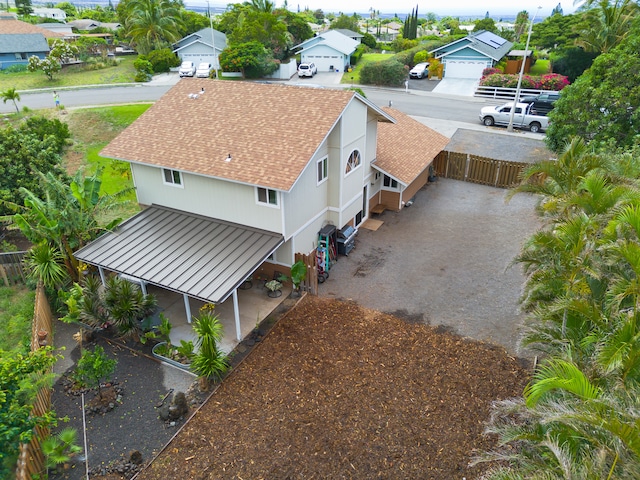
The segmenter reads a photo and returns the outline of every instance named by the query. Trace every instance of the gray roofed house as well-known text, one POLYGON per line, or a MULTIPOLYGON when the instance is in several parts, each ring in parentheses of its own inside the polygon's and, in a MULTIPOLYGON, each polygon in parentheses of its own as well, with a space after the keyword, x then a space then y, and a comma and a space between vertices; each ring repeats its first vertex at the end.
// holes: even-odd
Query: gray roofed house
POLYGON ((438 48, 430 52, 444 64, 444 78, 450 78, 481 79, 483 69, 495 66, 511 50, 513 43, 491 32, 483 30, 478 32, 474 32, 463 38, 438 48))
POLYGON ((27 64, 29 56, 36 56, 39 58, 44 59, 50 50, 46 39, 43 34, 37 33, 26 33, 22 34, 0 34, 0 69, 4 69, 17 64, 27 64))
POLYGON ((347 29, 333 29, 336 31, 360 43, 363 36, 363 35, 357 32, 347 29))
POLYGON ((204 28, 185 37, 180 40, 173 45, 173 50, 182 61, 190 61, 195 62, 196 66, 200 63, 211 63, 216 70, 220 69, 218 57, 221 51, 225 49, 227 45, 226 35, 214 29, 212 34, 212 28, 204 28))
POLYGON ((328 30, 317 35, 293 47, 293 49, 298 49, 300 54, 302 63, 307 63, 314 62, 319 72, 341 71, 350 65, 350 57, 355 51, 360 42, 344 34, 337 30, 328 30))

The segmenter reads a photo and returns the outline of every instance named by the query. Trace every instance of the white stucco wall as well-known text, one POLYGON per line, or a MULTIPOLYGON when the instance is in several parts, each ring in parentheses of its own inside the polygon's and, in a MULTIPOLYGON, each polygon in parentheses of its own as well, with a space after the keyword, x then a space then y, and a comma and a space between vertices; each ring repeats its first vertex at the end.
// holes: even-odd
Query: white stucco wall
POLYGON ((161 168, 142 165, 132 164, 132 170, 137 190, 138 202, 145 205, 156 204, 191 212, 236 223, 279 233, 283 233, 281 204, 282 198, 278 207, 269 206, 257 203, 256 191, 255 187, 182 172, 182 187, 164 184, 161 168))

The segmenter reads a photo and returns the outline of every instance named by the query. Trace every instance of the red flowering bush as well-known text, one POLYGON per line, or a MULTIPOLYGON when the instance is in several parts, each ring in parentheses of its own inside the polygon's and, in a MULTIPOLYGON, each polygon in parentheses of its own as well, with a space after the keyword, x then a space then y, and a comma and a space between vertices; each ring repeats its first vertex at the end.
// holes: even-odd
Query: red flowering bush
MULTIPOLYGON (((547 74, 540 76, 536 76, 524 75, 521 84, 521 88, 557 91, 561 90, 569 84, 567 77, 559 74, 547 74)), ((508 88, 516 88, 519 75, 515 74, 508 74, 494 73, 483 77, 480 80, 480 86, 488 86, 508 88)), ((484 69, 486 71, 492 69, 484 69)))
POLYGON ((485 68, 482 73, 482 77, 485 77, 496 74, 500 74, 504 73, 500 69, 492 67, 487 67, 489 68, 485 68))

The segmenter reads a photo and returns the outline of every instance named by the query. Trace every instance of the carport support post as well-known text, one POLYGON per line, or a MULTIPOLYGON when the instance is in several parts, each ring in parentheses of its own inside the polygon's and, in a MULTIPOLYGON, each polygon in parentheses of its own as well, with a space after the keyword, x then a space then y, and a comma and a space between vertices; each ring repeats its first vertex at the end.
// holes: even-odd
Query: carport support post
POLYGON ((186 314, 187 314, 187 318, 189 325, 192 321, 191 318, 191 313, 189 299, 188 295, 184 294, 183 293, 183 298, 185 306, 186 314))
POLYGON ((99 266, 98 269, 102 284, 102 285, 106 285, 106 281, 103 268, 99 266))
POLYGON ((234 289, 233 294, 234 315, 236 331, 236 338, 239 343, 242 340, 240 323, 239 310, 238 302, 237 289, 234 289))

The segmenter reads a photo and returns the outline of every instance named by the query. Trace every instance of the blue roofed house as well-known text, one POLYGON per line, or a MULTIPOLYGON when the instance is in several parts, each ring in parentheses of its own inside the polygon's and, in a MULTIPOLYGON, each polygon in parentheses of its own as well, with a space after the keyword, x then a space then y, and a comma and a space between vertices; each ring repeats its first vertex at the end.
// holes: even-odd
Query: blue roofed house
POLYGON ((350 58, 360 43, 361 42, 336 30, 328 30, 297 45, 292 49, 299 49, 299 53, 301 57, 301 63, 315 63, 319 72, 341 71, 350 65, 350 58))
POLYGON ((465 37, 431 51, 435 58, 440 60, 444 66, 444 78, 481 79, 483 69, 495 66, 503 57, 507 55, 513 45, 513 43, 493 33, 483 30, 478 32, 474 32, 465 37))
POLYGON ((220 52, 226 48, 227 44, 226 35, 223 33, 211 28, 204 28, 181 39, 173 45, 173 50, 182 61, 192 61, 196 66, 200 63, 210 63, 216 70, 220 69, 219 60, 218 60, 220 52))
POLYGON ((48 45, 47 38, 64 38, 63 34, 50 31, 28 23, 17 20, 13 15, 5 13, 0 13, 0 70, 8 68, 14 65, 23 64, 27 65, 29 56, 36 56, 41 59, 44 59, 50 50, 48 45))

